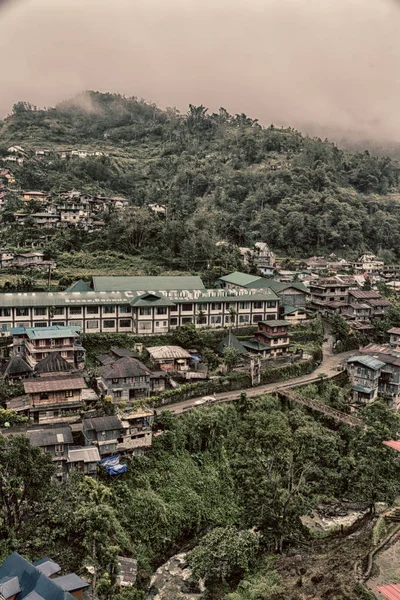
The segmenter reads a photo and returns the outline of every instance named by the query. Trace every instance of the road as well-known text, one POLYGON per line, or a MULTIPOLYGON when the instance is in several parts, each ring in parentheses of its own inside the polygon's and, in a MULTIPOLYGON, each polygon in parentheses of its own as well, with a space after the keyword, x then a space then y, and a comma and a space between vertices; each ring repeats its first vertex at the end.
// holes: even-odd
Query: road
MULTIPOLYGON (((242 392, 246 393, 248 397, 255 397, 265 393, 270 393, 287 388, 291 388, 315 382, 319 379, 320 374, 324 374, 328 378, 335 376, 343 369, 347 359, 359 353, 357 350, 350 351, 334 355, 332 352, 332 339, 329 334, 322 346, 323 358, 322 362, 312 373, 302 376, 280 382, 228 392, 219 393, 215 395, 215 403, 228 402, 238 398, 242 392)), ((175 414, 179 414, 188 410, 196 406, 196 402, 202 397, 196 397, 188 400, 177 403, 166 405, 165 409, 175 414)), ((158 407, 157 411, 162 410, 162 407, 158 407)))

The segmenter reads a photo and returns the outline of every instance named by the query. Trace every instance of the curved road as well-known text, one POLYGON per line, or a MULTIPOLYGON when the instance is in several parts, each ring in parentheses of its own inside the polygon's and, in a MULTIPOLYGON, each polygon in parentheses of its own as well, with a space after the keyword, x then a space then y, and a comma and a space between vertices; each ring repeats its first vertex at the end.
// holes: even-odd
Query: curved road
MULTIPOLYGON (((237 399, 243 391, 250 397, 254 397, 264 393, 269 393, 287 388, 291 388, 303 385, 317 381, 320 374, 324 374, 327 378, 331 378, 344 370, 346 361, 349 357, 359 354, 358 350, 354 350, 334 355, 332 352, 332 338, 329 334, 322 347, 323 355, 322 363, 311 373, 306 375, 283 381, 245 389, 219 393, 215 395, 215 403, 230 401, 237 399)), ((157 412, 164 410, 168 410, 175 414, 184 412, 196 406, 196 402, 202 398, 200 396, 181 402, 158 407, 157 412)))

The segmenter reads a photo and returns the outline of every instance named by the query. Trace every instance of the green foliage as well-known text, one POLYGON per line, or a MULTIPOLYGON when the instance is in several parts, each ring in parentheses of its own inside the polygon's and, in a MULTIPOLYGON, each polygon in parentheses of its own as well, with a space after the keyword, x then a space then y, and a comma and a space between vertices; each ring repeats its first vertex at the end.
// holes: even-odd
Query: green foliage
POLYGON ((212 530, 210 533, 203 537, 198 546, 188 554, 188 562, 192 569, 193 575, 195 579, 204 578, 206 582, 224 582, 233 576, 242 577, 251 567, 254 564, 259 546, 259 536, 252 531, 238 530, 233 527, 220 527, 212 530))
POLYGON ((230 372, 237 364, 239 357, 239 352, 236 347, 230 346, 225 346, 223 352, 223 359, 224 363, 227 368, 228 372, 230 372))

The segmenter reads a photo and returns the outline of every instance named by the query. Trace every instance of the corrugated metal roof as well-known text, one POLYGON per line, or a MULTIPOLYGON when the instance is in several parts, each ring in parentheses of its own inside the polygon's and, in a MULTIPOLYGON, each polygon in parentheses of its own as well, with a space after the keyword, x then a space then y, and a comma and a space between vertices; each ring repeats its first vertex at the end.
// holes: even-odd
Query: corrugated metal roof
POLYGON ((79 448, 69 449, 68 454, 68 462, 86 462, 84 463, 92 462, 96 462, 100 461, 100 457, 99 452, 97 447, 93 446, 94 447, 79 448))
POLYGON ((269 320, 265 321, 260 321, 260 323, 272 327, 277 327, 290 326, 290 323, 284 320, 269 320))
POLYGON ((41 379, 24 381, 24 388, 26 394, 56 391, 71 390, 82 389, 87 387, 83 377, 74 378, 70 377, 69 378, 45 380, 41 379))
POLYGON ((370 394, 374 391, 373 388, 369 388, 362 386, 358 385, 354 385, 352 389, 355 391, 363 393, 370 394))
POLYGON ((391 440, 389 441, 384 441, 381 443, 396 450, 400 452, 400 440, 391 440))
POLYGON ((150 370, 142 363, 137 359, 127 356, 126 356, 116 360, 115 361, 100 368, 101 376, 106 380, 117 378, 150 376, 150 370))
POLYGON ((83 419, 83 428, 87 430, 104 431, 110 431, 114 430, 121 429, 122 425, 120 419, 116 416, 107 416, 105 417, 99 417, 88 419, 83 419))
POLYGON ((386 333, 391 334, 400 335, 400 327, 394 327, 387 331, 389 332, 386 333))
POLYGON ((150 347, 146 348, 147 351, 153 359, 157 360, 164 359, 174 359, 191 358, 190 353, 179 346, 158 346, 156 347, 150 347))
POLYGON ((150 290, 201 290, 206 288, 199 276, 95 276, 93 279, 93 289, 96 291, 127 291, 150 290))
POLYGON ((384 367, 385 363, 371 356, 367 355, 360 355, 353 357, 349 358, 347 362, 350 363, 359 363, 373 370, 378 370, 384 367))
POLYGON ((264 280, 260 277, 240 272, 234 272, 224 276, 220 277, 220 281, 234 285, 245 286, 255 282, 259 280, 264 280))
POLYGON ((70 292, 78 292, 93 291, 88 284, 87 284, 81 279, 76 282, 68 287, 65 291, 70 292))
POLYGON ((51 559, 47 557, 39 560, 33 563, 33 564, 40 572, 49 577, 60 571, 61 571, 61 567, 57 563, 51 559))
POLYGON ((390 585, 381 586, 377 587, 377 589, 383 596, 389 600, 400 600, 400 585, 398 584, 388 584, 390 585))
POLYGON ((72 434, 71 430, 68 426, 50 429, 27 430, 27 436, 32 446, 41 447, 50 446, 60 444, 72 444, 73 442, 72 434))
POLYGON ((84 580, 74 573, 72 573, 59 577, 51 579, 55 583, 65 591, 71 592, 89 587, 89 583, 84 580))
POLYGON ((381 298, 381 294, 375 291, 371 290, 364 290, 352 289, 354 290, 349 290, 349 295, 350 295, 356 298, 363 299, 377 299, 381 298))

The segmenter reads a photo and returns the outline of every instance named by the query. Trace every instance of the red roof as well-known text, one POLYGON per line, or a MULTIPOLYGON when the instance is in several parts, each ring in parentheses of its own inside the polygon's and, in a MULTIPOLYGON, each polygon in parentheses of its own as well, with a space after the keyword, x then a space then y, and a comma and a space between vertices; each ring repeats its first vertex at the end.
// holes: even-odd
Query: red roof
POLYGON ((377 589, 383 596, 389 600, 400 600, 400 585, 398 584, 392 585, 394 584, 389 584, 389 585, 377 587, 377 589))
MULTIPOLYGON (((400 440, 394 441, 396 440, 391 440, 393 441, 384 441, 382 442, 383 444, 392 448, 398 451, 400 451, 400 440)), ((399 598, 400 600, 400 596, 399 594, 399 598)), ((400 587, 399 588, 400 590, 400 587)))

